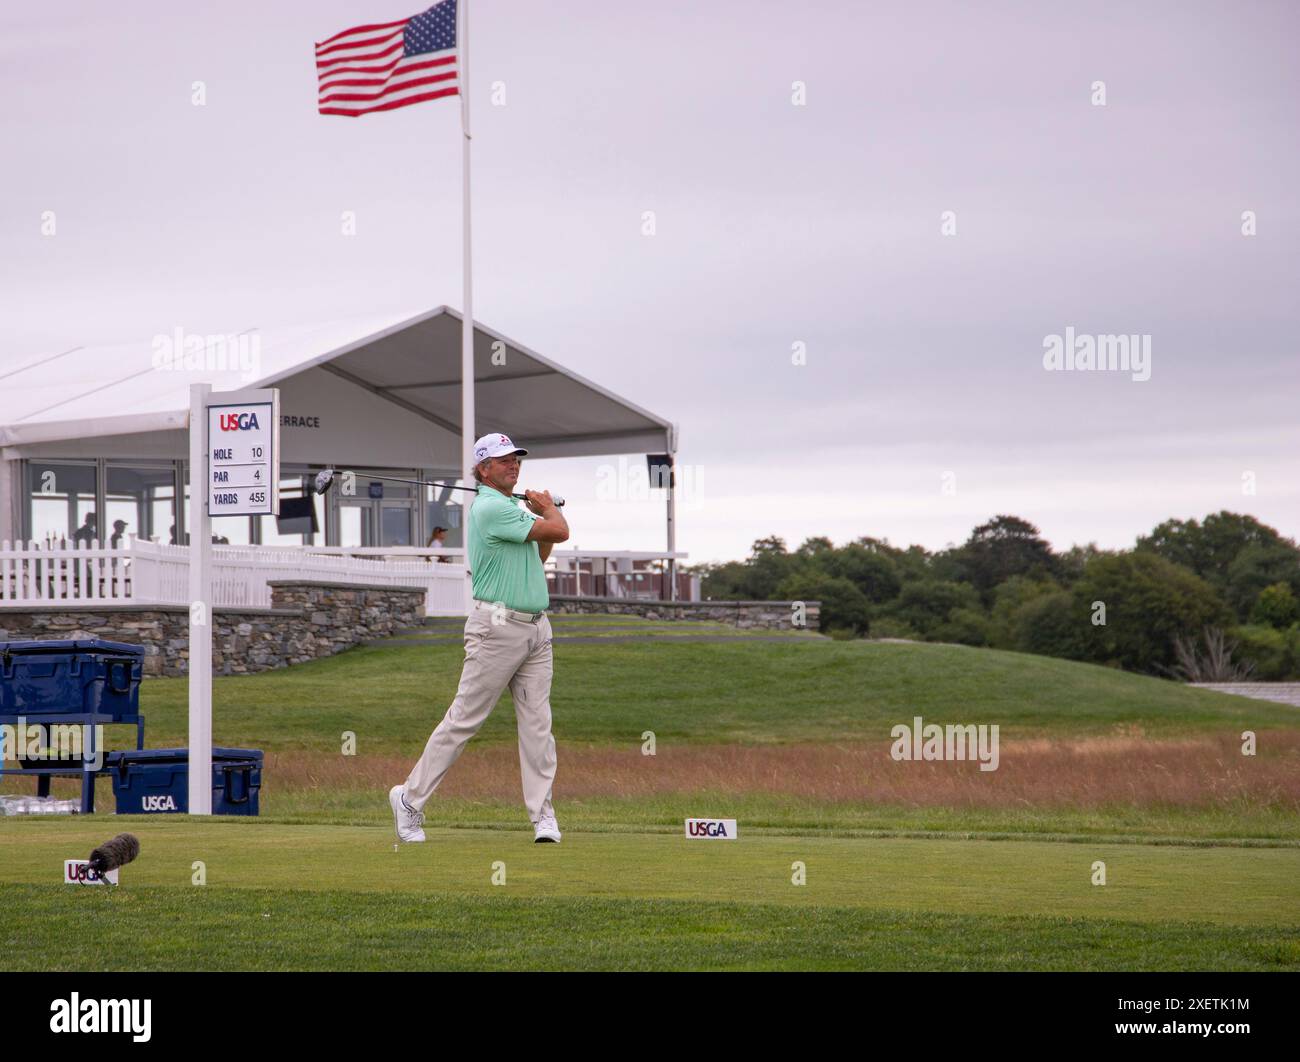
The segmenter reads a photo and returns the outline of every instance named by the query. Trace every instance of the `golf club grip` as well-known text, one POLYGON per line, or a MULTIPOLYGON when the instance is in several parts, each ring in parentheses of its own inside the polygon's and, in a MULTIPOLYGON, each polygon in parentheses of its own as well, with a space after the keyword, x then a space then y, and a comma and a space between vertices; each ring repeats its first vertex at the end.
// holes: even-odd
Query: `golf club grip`
MULTIPOLYGON (((565 505, 565 499, 561 496, 552 495, 552 499, 557 507, 562 509, 565 505)), ((522 500, 527 500, 527 495, 517 493, 512 495, 512 497, 522 500)))

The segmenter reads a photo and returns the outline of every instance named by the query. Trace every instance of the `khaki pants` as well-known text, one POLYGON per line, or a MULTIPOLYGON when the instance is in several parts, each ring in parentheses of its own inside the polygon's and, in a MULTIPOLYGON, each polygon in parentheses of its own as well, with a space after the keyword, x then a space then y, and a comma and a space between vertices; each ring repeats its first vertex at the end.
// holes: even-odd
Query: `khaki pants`
POLYGON ((465 626, 465 660, 456 697, 432 735, 405 783, 406 802, 418 810, 423 808, 465 746, 485 722, 508 685, 516 707, 519 753, 524 800, 531 822, 553 815, 552 787, 557 765, 555 743, 551 732, 552 630, 547 615, 531 623, 524 614, 475 601, 465 626))

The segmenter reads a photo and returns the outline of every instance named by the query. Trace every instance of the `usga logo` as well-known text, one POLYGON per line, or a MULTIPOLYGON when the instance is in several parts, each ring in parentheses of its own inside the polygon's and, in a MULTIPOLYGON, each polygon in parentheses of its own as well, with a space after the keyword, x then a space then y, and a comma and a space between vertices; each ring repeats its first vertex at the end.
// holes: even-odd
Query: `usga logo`
POLYGON ((175 799, 171 794, 143 796, 141 810, 143 812, 175 812, 179 810, 176 804, 175 799))
POLYGON ((111 870, 101 875, 91 868, 88 861, 83 859, 67 859, 64 863, 64 884, 97 885, 108 884, 117 885, 119 877, 117 869, 111 870))
POLYGON ((733 840, 738 838, 737 819, 689 818, 685 820, 685 834, 687 838, 733 840))
POLYGON ((248 430, 257 430, 259 426, 256 413, 222 413, 219 417, 219 426, 221 431, 248 430))

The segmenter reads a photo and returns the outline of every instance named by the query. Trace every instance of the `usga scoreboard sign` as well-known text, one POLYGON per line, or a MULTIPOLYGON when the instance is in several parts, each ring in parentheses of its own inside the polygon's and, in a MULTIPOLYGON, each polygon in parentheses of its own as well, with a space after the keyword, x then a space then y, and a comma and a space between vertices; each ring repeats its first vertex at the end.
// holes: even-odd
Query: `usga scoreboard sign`
POLYGON ((279 444, 280 414, 278 389, 258 389, 238 392, 213 392, 207 402, 208 513, 212 517, 254 515, 279 515, 279 444))
POLYGON ((685 820, 685 834, 687 838, 700 839, 737 840, 737 819, 689 818, 685 820))

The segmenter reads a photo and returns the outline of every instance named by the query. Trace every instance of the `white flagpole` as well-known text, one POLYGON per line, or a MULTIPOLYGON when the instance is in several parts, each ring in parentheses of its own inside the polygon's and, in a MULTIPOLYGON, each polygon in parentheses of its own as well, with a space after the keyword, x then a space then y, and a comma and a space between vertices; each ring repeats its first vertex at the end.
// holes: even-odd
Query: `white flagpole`
MULTIPOLYGON (((473 341, 474 327, 472 304, 471 215, 470 184, 470 148, 471 144, 469 86, 468 0, 458 0, 457 65, 462 122, 463 172, 462 182, 463 252, 462 403, 462 485, 474 486, 473 469, 473 446, 476 439, 473 341)), ((468 547, 468 519, 475 495, 466 493, 462 511, 462 544, 468 547)), ((468 608, 470 591, 468 581, 466 587, 466 603, 468 608)))

